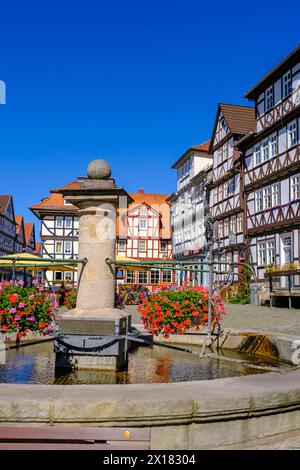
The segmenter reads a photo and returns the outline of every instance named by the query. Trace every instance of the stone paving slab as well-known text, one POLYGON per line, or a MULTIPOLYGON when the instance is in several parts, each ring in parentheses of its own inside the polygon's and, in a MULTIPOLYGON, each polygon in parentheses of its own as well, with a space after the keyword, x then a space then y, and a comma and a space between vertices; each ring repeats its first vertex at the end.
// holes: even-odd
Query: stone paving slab
MULTIPOLYGON (((264 331, 270 333, 283 333, 293 335, 300 335, 300 310, 273 307, 275 308, 251 305, 240 305, 226 304, 226 311, 227 313, 222 323, 222 328, 246 331, 264 331)), ((137 324, 141 323, 140 315, 137 311, 137 306, 126 306, 126 311, 132 315, 132 324, 137 324)))

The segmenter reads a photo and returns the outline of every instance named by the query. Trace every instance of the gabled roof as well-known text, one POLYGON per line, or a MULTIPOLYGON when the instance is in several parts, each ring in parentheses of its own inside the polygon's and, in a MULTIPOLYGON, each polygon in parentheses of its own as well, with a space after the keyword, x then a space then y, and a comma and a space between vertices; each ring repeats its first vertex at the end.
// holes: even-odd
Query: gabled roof
POLYGON ((0 195, 0 214, 4 214, 6 210, 8 204, 11 198, 11 195, 0 195))
POLYGON ((17 215, 15 216, 16 228, 16 235, 18 236, 20 232, 20 230, 23 226, 23 232, 24 230, 24 219, 22 215, 17 215))
POLYGON ((186 150, 184 154, 180 156, 180 158, 172 165, 172 169, 177 169, 181 162, 183 162, 186 157, 192 152, 203 152, 209 156, 210 140, 208 140, 199 145, 196 145, 192 146, 186 150))
POLYGON ((212 134, 211 141, 211 149, 213 145, 214 139, 220 114, 222 113, 231 134, 234 135, 243 135, 247 134, 252 131, 255 127, 255 108, 248 106, 238 105, 219 103, 217 110, 216 117, 212 134))
POLYGON ((51 195, 41 200, 41 202, 37 204, 31 206, 30 209, 33 212, 37 215, 38 214, 40 210, 55 210, 60 211, 58 210, 69 211, 73 211, 78 209, 77 207, 72 205, 73 204, 65 204, 65 201, 63 196, 59 191, 55 189, 56 190, 51 190, 50 194, 51 195))
POLYGON ((73 182, 72 182, 66 185, 59 188, 59 190, 74 189, 80 189, 80 183, 79 181, 75 181, 73 182))
POLYGON ((140 191, 137 193, 130 193, 130 195, 134 201, 129 205, 129 210, 133 207, 141 204, 145 204, 151 207, 151 205, 159 205, 167 203, 167 200, 169 196, 168 194, 162 194, 146 193, 142 190, 138 190, 140 191))
POLYGON ((246 93, 245 93, 244 97, 250 99, 248 100, 253 100, 262 91, 270 85, 279 78, 286 71, 294 65, 300 60, 300 44, 295 48, 267 73, 246 93))
POLYGON ((35 238, 34 227, 34 223, 25 223, 24 226, 25 239, 26 245, 27 246, 29 245, 31 236, 33 232, 34 240, 35 238))
POLYGON ((220 109, 230 130, 232 134, 246 134, 255 128, 255 108, 253 107, 237 105, 227 104, 220 104, 220 109))

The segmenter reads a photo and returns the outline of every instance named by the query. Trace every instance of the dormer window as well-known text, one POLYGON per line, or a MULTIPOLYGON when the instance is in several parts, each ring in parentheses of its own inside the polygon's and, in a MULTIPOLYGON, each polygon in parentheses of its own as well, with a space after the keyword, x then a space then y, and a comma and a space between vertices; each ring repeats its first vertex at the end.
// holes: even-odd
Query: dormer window
POLYGON ((292 83, 291 72, 289 71, 284 75, 282 79, 283 87, 283 99, 292 93, 292 83))
POLYGON ((274 99, 273 90, 273 86, 272 86, 268 88, 265 93, 265 111, 267 111, 271 109, 274 105, 274 99))

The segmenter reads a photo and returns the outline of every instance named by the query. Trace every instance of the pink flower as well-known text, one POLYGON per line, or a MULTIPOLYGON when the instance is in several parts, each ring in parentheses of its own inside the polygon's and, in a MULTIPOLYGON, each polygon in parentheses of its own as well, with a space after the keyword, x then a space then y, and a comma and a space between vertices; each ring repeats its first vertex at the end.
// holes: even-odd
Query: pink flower
POLYGON ((35 317, 31 317, 33 316, 29 317, 28 316, 28 321, 35 322, 36 321, 35 317))
POLYGON ((11 308, 10 311, 10 313, 15 314, 13 313, 17 313, 17 312, 16 308, 11 308))
POLYGON ((20 286, 23 286, 24 285, 24 281, 23 280, 19 280, 17 284, 20 286))
POLYGON ((33 285, 36 286, 38 285, 38 280, 34 279, 32 282, 33 285))
POLYGON ((25 304, 21 302, 20 302, 18 306, 20 308, 24 308, 25 306, 25 304))
POLYGON ((35 297, 34 294, 30 294, 32 295, 29 295, 28 299, 29 297, 29 300, 34 300, 35 297))
POLYGON ((21 319, 21 317, 19 316, 15 316, 14 320, 16 321, 20 321, 21 319))

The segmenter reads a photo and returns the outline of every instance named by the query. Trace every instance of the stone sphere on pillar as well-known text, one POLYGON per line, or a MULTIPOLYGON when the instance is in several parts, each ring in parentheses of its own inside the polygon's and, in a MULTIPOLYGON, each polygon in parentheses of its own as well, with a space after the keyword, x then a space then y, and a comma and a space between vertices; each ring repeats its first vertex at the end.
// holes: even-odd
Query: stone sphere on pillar
POLYGON ((87 169, 87 174, 90 179, 102 180, 106 180, 110 179, 112 172, 111 168, 108 162, 102 159, 98 159, 91 161, 87 169))

